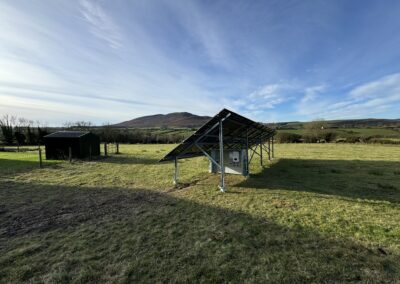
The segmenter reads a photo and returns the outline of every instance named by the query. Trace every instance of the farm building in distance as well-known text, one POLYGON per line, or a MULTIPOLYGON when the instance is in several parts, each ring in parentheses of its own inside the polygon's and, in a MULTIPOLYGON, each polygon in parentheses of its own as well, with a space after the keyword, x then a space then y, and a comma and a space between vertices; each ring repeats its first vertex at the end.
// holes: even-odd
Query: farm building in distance
POLYGON ((185 140, 159 161, 174 161, 175 165, 174 183, 177 184, 178 166, 178 159, 206 156, 210 162, 210 166, 209 171, 213 173, 221 172, 221 179, 219 187, 221 191, 225 191, 225 173, 249 175, 249 165, 254 155, 260 156, 260 162, 263 166, 263 150, 265 150, 269 159, 273 158, 274 152, 273 138, 276 132, 274 129, 270 128, 263 124, 255 122, 229 110, 223 109, 193 134, 185 140), (251 155, 248 154, 251 150, 251 155))
POLYGON ((76 158, 81 159, 100 155, 100 138, 96 135, 90 132, 80 131, 58 131, 60 132, 55 132, 44 137, 45 145, 46 159, 65 159, 69 157, 69 151, 71 151, 72 158, 76 158))

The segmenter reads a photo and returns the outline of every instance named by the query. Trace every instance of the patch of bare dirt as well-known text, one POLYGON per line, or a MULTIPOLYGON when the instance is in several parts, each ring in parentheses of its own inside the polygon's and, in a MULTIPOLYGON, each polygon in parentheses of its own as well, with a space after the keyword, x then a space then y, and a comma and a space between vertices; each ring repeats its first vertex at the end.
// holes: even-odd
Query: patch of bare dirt
POLYGON ((0 212, 1 222, 0 231, 0 237, 6 237, 27 234, 33 231, 45 231, 79 225, 79 224, 93 220, 98 220, 106 216, 123 216, 134 213, 134 210, 146 204, 155 203, 166 204, 161 195, 147 192, 117 192, 111 189, 109 193, 104 190, 89 190, 81 191, 77 190, 72 194, 61 194, 55 198, 51 198, 45 202, 38 204, 27 202, 16 208, 7 209, 6 205, 0 205, 0 212))
POLYGON ((173 187, 166 191, 169 193, 173 192, 187 188, 194 186, 201 180, 198 179, 196 180, 194 180, 188 183, 179 183, 173 187))

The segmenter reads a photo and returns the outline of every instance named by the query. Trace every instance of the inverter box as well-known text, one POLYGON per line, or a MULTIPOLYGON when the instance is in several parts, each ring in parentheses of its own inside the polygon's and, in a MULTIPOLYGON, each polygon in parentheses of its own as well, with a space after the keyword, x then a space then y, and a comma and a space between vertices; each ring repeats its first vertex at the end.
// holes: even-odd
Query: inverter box
MULTIPOLYGON (((226 149, 228 150, 224 150, 224 165, 225 173, 234 174, 240 174, 246 176, 248 172, 247 167, 247 154, 245 149, 239 150, 232 150, 226 149)), ((210 156, 219 164, 220 157, 219 150, 211 150, 210 156)), ((210 161, 209 170, 210 173, 216 173, 220 172, 219 167, 210 161)))

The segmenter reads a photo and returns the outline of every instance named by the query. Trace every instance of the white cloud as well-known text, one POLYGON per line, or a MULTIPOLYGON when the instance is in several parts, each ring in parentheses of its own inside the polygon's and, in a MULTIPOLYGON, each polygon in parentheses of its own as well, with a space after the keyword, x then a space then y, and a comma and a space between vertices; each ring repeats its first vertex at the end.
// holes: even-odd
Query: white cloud
POLYGON ((318 96, 318 100, 316 94, 324 94, 326 88, 318 89, 317 93, 313 92, 306 94, 300 102, 297 107, 299 114, 308 116, 310 118, 321 117, 329 119, 372 117, 377 115, 381 115, 388 111, 394 111, 400 107, 400 73, 395 73, 355 87, 346 94, 342 96, 323 96, 325 97, 318 96))
POLYGON ((305 94, 303 98, 301 99, 301 103, 306 103, 314 100, 319 96, 317 95, 325 91, 327 87, 325 86, 327 85, 316 85, 318 86, 314 86, 306 88, 304 92, 305 92, 305 94))
POLYGON ((175 60, 166 56, 161 48, 155 44, 140 24, 136 23, 129 30, 132 43, 127 35, 122 32, 112 19, 97 2, 82 1, 81 3, 64 3, 67 7, 62 6, 61 16, 74 12, 83 12, 84 22, 79 18, 67 17, 68 25, 62 24, 65 19, 53 19, 54 8, 45 10, 45 14, 40 17, 26 5, 18 8, 8 6, 4 3, 0 3, 0 113, 6 113, 59 123, 61 119, 70 120, 88 118, 96 123, 100 123, 105 120, 116 122, 154 113, 164 113, 176 111, 187 111, 204 115, 216 112, 222 107, 220 99, 207 89, 205 76, 187 66, 182 66, 175 60), (104 40, 94 46, 88 38, 75 31, 76 28, 86 28, 88 23, 95 36, 104 40), (110 55, 107 51, 109 46, 119 48, 117 56, 110 55), (122 45, 122 38, 133 47, 125 50, 122 45))
POLYGON ((94 1, 85 0, 81 0, 80 3, 81 7, 80 11, 84 19, 89 23, 92 34, 102 40, 108 43, 109 46, 116 49, 122 47, 122 38, 119 29, 112 19, 107 14, 98 2, 94 1))
POLYGON ((44 68, 37 65, 30 64, 29 62, 25 62, 17 59, 13 59, 3 58, 0 57, 0 83, 31 84, 46 86, 51 87, 60 86, 63 84, 63 80, 62 80, 44 68))
POLYGON ((278 105, 293 99, 293 91, 297 89, 295 85, 287 83, 278 83, 276 84, 268 84, 263 86, 259 88, 255 91, 249 94, 248 99, 241 105, 247 109, 254 110, 271 109, 278 105))
MULTIPOLYGON (((0 111, 18 115, 33 114, 46 120, 56 117, 71 120, 88 115, 98 123, 104 120, 116 122, 147 114, 183 111, 211 115, 225 106, 259 120, 300 119, 300 114, 309 117, 332 117, 369 115, 392 109, 399 105, 398 92, 399 74, 394 74, 355 88, 346 94, 338 96, 334 93, 335 78, 328 86, 318 83, 327 81, 322 71, 315 73, 309 81, 300 74, 296 77, 297 67, 290 66, 290 53, 274 49, 274 41, 258 41, 260 33, 249 36, 245 33, 252 25, 239 21, 232 26, 229 18, 217 17, 225 7, 218 5, 184 1, 123 1, 116 4, 106 1, 80 0, 59 2, 49 1, 32 2, 8 1, 0 2, 0 111), (263 85, 265 78, 276 83, 263 85), (54 109, 59 112, 61 116, 54 115, 54 109)), ((239 8, 236 15, 243 15, 239 8)))
POLYGON ((400 73, 395 73, 397 74, 392 74, 381 78, 377 80, 357 87, 352 90, 348 95, 352 98, 362 100, 362 99, 375 98, 379 97, 389 99, 393 98, 397 99, 400 98, 400 73))
POLYGON ((205 56, 212 64, 228 69, 232 68, 234 64, 234 60, 231 54, 226 34, 221 30, 220 26, 216 23, 214 18, 210 17, 206 12, 197 5, 195 1, 167 1, 163 2, 176 14, 176 19, 179 21, 193 41, 200 45, 203 52, 206 56, 205 56))

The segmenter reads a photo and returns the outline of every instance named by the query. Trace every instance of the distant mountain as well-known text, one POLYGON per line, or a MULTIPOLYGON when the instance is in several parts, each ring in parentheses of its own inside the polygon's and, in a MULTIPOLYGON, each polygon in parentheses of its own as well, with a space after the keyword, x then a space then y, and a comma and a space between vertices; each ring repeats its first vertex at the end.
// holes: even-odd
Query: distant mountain
POLYGON ((208 121, 212 117, 206 116, 200 116, 196 115, 186 112, 174 112, 176 113, 163 114, 159 114, 141 117, 130 120, 113 125, 113 126, 118 127, 146 128, 155 127, 184 128, 197 128, 201 126, 208 121))

